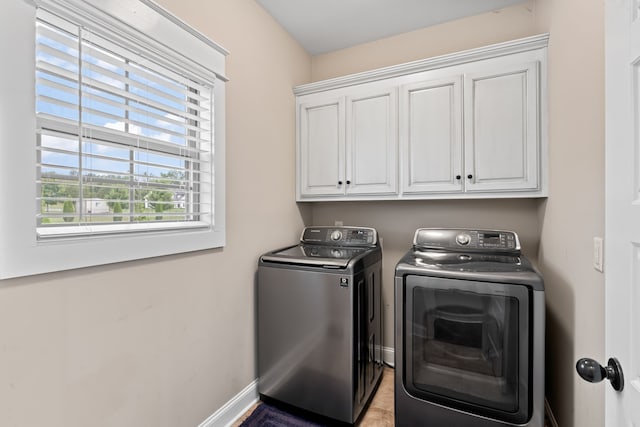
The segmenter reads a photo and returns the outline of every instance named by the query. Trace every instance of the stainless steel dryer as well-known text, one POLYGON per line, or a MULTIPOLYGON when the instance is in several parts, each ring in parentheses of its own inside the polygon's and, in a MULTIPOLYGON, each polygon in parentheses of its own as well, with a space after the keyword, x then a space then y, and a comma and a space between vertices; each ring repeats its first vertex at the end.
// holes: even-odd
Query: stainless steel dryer
POLYGON ((417 229, 412 248, 397 264, 395 275, 395 404, 396 427, 421 425, 471 427, 519 426, 542 427, 544 423, 544 344, 545 312, 543 279, 522 254, 517 233, 507 231, 455 229, 417 229))
POLYGON ((258 390, 261 397, 273 399, 327 417, 347 423, 355 423, 381 377, 382 369, 381 270, 382 255, 377 233, 374 228, 352 227, 307 227, 303 231, 299 244, 267 253, 260 257, 258 272, 257 300, 258 312, 258 390))

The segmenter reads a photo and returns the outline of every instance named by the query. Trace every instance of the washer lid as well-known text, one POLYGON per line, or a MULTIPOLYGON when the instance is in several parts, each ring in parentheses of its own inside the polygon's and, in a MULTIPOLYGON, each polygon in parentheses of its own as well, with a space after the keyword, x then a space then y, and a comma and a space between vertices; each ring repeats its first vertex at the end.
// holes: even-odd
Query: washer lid
POLYGON ((320 266, 332 268, 346 268, 351 260, 371 250, 371 248, 353 247, 346 247, 319 245, 311 245, 301 244, 268 253, 262 256, 261 260, 267 262, 271 262, 302 265, 320 266))

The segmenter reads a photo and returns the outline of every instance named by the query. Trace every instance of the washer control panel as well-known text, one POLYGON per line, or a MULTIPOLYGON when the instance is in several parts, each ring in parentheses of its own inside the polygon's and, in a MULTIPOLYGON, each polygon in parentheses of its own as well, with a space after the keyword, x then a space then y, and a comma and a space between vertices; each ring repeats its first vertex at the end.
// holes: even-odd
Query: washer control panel
POLYGON ((339 227, 323 226, 307 227, 303 230, 300 241, 304 243, 333 245, 338 246, 375 246, 378 242, 377 233, 375 229, 367 227, 357 227, 343 226, 339 227))
POLYGON ((419 228, 414 235, 414 248, 421 249, 461 250, 479 252, 520 252, 521 246, 517 235, 514 231, 492 230, 451 229, 419 228))

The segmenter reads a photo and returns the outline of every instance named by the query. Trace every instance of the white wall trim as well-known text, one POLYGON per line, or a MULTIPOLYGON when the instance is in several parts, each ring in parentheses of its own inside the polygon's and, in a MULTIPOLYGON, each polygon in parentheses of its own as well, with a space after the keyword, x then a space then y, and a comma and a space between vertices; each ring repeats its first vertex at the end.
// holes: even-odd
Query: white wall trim
POLYGON ((28 0, 54 14, 75 24, 86 26, 91 32, 111 40, 116 39, 118 43, 136 52, 137 46, 143 46, 145 56, 150 56, 153 61, 172 69, 171 63, 181 64, 193 74, 208 81, 213 78, 212 73, 225 82, 225 58, 229 52, 152 1, 111 0, 107 2, 100 0, 28 0), (169 59, 168 65, 165 59, 169 59))
POLYGON ((390 347, 384 347, 382 348, 383 354, 383 362, 387 365, 391 367, 395 367, 395 363, 394 348, 390 347))
POLYGON ((153 0, 140 0, 140 2, 144 4, 175 24, 191 34, 195 37, 224 55, 229 55, 229 51, 219 44, 213 41, 190 25, 170 12, 166 9, 158 4, 153 0))
POLYGON ((198 427, 226 427, 230 426, 259 400, 258 387, 257 389, 258 380, 256 379, 204 421, 198 427))
POLYGON ((546 47, 548 43, 549 33, 538 35, 463 51, 410 62, 378 69, 301 85, 294 88, 294 95, 303 95, 358 84, 436 69, 494 57, 529 51, 546 47))

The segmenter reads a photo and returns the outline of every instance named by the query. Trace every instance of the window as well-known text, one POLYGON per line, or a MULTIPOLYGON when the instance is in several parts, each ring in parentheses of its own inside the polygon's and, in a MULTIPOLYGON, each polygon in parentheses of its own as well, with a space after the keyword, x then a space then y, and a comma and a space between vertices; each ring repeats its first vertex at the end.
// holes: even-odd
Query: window
POLYGON ((208 227, 212 222, 211 154, 212 150, 212 85, 176 73, 172 70, 149 61, 132 51, 40 10, 36 26, 36 114, 38 130, 37 203, 40 207, 37 216, 39 238, 44 238, 191 227, 208 227))
MULTIPOLYGON (((148 0, 133 1, 131 9, 122 10, 120 6, 77 0, 38 0, 38 8, 22 3, 8 11, 9 18, 19 22, 20 32, 26 34, 27 23, 31 34, 31 60, 27 62, 26 53, 18 50, 19 64, 32 71, 30 79, 22 73, 14 84, 28 86, 33 96, 29 113, 32 137, 25 140, 25 133, 16 130, 11 138, 19 143, 18 154, 2 172, 4 181, 19 173, 27 187, 13 203, 0 202, 0 215, 15 216, 15 225, 1 230, 8 237, 16 259, 0 261, 0 278, 38 273, 224 246, 224 50, 148 0), (23 172, 31 169, 30 178, 23 172), (27 195, 34 197, 27 204, 27 195)), ((3 159, 16 145, 7 143, 5 135, 0 135, 3 159)), ((16 99, 3 99, 2 112, 8 111, 16 99)), ((3 80, 12 76, 3 70, 3 80)))

